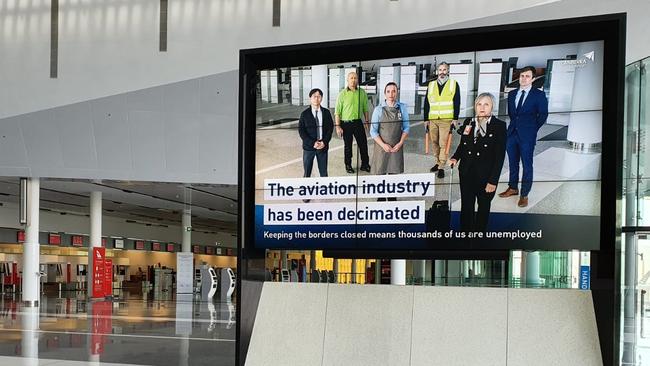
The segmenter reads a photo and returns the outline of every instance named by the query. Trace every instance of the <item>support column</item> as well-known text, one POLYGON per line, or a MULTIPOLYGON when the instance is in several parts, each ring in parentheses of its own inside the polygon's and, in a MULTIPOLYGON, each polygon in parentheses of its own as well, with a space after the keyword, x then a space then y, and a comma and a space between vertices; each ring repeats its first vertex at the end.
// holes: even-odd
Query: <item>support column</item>
POLYGON ((402 259, 396 260, 391 260, 391 285, 406 285, 406 260, 402 259))
POLYGON ((39 332, 39 309, 35 307, 27 307, 22 310, 21 319, 22 332, 21 343, 22 357, 20 364, 27 366, 37 366, 39 363, 38 354, 39 332))
POLYGON ((92 248, 101 247, 102 237, 102 192, 90 192, 90 239, 88 251, 87 282, 87 295, 90 299, 92 296, 92 291, 94 272, 93 264, 93 252, 92 248))
MULTIPOLYGON (((188 202, 188 191, 186 188, 185 207, 182 214, 182 231, 181 252, 176 254, 176 270, 177 274, 176 289, 176 294, 192 294, 194 290, 194 259, 191 244, 191 206, 188 202)), ((180 299, 180 296, 176 299, 180 299)))
POLYGON ((27 224, 25 228, 25 241, 23 248, 22 298, 25 306, 31 307, 34 306, 39 306, 39 282, 40 278, 39 273, 40 254, 39 235, 40 182, 39 178, 29 178, 27 184, 27 224))
POLYGON ((538 252, 525 252, 526 259, 525 264, 526 283, 526 287, 536 287, 541 285, 540 272, 540 256, 538 252))
POLYGON ((432 281, 435 285, 445 285, 446 283, 445 275, 446 273, 446 261, 444 260, 434 260, 434 277, 432 281))
POLYGON ((338 277, 339 269, 339 259, 334 258, 333 261, 334 282, 334 283, 338 283, 339 281, 338 282, 339 275, 338 277))
POLYGON ((289 270, 288 266, 287 251, 285 250, 281 250, 280 253, 280 261, 281 269, 284 269, 289 270))
POLYGON ((462 276, 461 260, 447 260, 447 285, 454 286, 460 285, 462 276))
POLYGON ((183 210, 182 223, 183 230, 182 235, 182 252, 187 253, 191 253, 191 225, 192 227, 191 218, 191 211, 190 207, 183 210))
POLYGON ((414 260, 412 261, 413 269, 413 273, 414 283, 417 284, 424 284, 425 280, 425 273, 426 261, 424 260, 414 260))
POLYGON ((356 259, 352 259, 351 266, 351 279, 350 283, 357 283, 357 261, 356 259))
POLYGON ((375 284, 381 284, 381 259, 375 259, 375 284))
POLYGON ((311 272, 316 269, 316 252, 315 250, 311 250, 310 253, 310 262, 309 266, 310 270, 310 274, 311 276, 311 272))

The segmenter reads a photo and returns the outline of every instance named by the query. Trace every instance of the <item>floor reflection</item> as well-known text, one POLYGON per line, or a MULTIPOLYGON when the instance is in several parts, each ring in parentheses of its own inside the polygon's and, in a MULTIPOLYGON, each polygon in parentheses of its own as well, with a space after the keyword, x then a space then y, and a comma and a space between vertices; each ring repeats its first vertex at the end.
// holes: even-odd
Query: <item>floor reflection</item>
POLYGON ((42 297, 40 309, 24 308, 16 298, 4 297, 0 299, 0 364, 43 365, 43 360, 56 360, 144 365, 234 365, 235 343, 235 304, 231 302, 201 301, 191 295, 165 300, 154 300, 154 296, 128 293, 112 301, 87 301, 84 294, 68 294, 64 292, 60 298, 42 297))

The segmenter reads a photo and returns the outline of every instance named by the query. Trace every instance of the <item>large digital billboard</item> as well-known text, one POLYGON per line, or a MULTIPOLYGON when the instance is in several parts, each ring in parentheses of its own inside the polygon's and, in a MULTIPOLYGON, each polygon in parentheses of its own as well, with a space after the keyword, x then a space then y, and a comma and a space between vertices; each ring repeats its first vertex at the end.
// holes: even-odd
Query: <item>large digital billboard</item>
POLYGON ((246 147, 244 190, 249 193, 244 208, 252 231, 249 238, 255 248, 387 250, 510 249, 599 249, 602 222, 612 214, 603 212, 604 180, 612 178, 602 174, 612 169, 611 150, 615 148, 618 124, 605 116, 613 114, 617 101, 603 98, 619 83, 605 73, 608 63, 606 41, 597 34, 576 32, 560 38, 504 39, 497 34, 466 31, 446 38, 445 34, 413 35, 400 36, 407 47, 389 47, 401 38, 358 40, 353 45, 339 43, 253 50, 252 56, 268 55, 268 64, 248 65, 244 86, 242 142, 246 147), (356 46, 361 51, 375 45, 372 52, 352 52, 356 46))

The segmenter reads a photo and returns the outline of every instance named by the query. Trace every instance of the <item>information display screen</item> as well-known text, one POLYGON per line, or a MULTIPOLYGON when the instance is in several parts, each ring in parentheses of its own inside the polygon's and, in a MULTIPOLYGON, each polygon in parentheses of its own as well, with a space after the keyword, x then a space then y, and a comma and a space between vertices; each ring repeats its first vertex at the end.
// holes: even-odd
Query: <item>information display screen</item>
MULTIPOLYGON (((254 188, 254 244, 256 248, 309 248, 370 250, 493 249, 599 249, 601 235, 604 163, 615 143, 603 130, 607 105, 604 101, 607 63, 605 41, 597 38, 570 42, 519 42, 517 47, 486 47, 503 41, 471 42, 472 34, 465 34, 465 48, 454 45, 455 52, 407 53, 386 47, 383 58, 343 58, 335 51, 329 55, 316 45, 304 45, 302 52, 319 54, 319 63, 274 65, 255 69, 255 83, 251 82, 247 94, 254 96, 254 113, 247 113, 243 121, 255 135, 248 138, 255 163, 243 163, 250 168, 247 189, 254 188)), ((282 59, 283 50, 264 49, 282 59)), ((615 110, 616 98, 608 106, 615 110)))

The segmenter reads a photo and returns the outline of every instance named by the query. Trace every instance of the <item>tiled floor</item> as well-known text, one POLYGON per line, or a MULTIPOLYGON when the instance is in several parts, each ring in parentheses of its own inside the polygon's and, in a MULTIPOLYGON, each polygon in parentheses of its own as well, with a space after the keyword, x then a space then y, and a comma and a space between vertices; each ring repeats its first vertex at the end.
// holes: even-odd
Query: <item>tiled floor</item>
POLYGON ((64 294, 63 298, 42 297, 40 309, 23 308, 17 300, 6 296, 0 300, 0 365, 75 365, 98 364, 161 365, 235 365, 235 305, 231 303, 209 302, 194 300, 190 297, 166 301, 152 300, 137 294, 125 294, 122 298, 111 301, 86 301, 84 295, 64 294))

